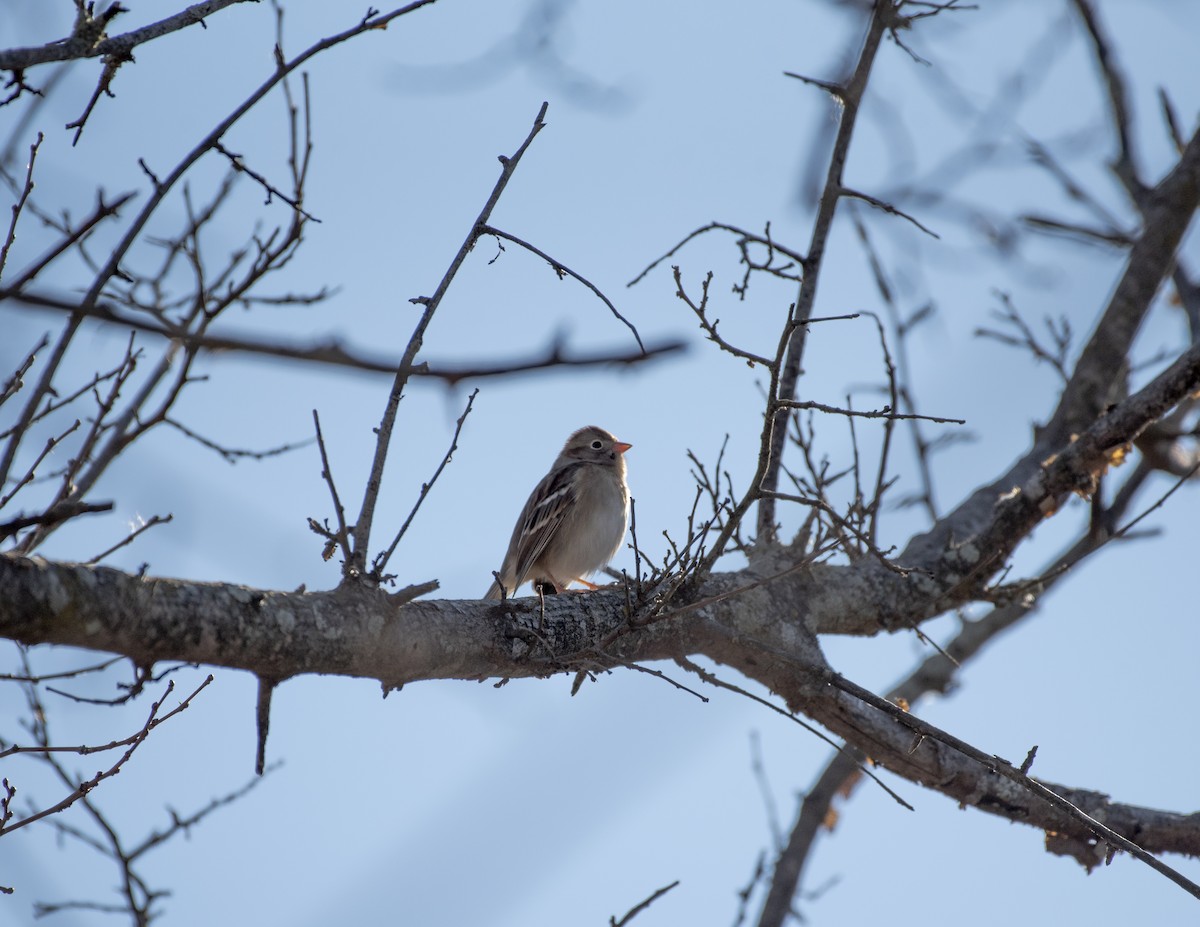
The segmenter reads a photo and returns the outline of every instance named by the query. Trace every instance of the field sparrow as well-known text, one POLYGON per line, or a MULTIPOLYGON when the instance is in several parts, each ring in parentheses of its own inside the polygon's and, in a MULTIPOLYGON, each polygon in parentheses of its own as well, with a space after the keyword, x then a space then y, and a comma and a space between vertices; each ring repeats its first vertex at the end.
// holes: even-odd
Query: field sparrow
POLYGON ((571 434, 545 477, 537 484, 518 518, 500 572, 500 581, 492 584, 484 598, 501 599, 512 595, 526 580, 559 593, 573 580, 595 589, 583 578, 606 565, 620 548, 628 526, 629 504, 624 453, 631 447, 600 427, 588 426, 571 434))

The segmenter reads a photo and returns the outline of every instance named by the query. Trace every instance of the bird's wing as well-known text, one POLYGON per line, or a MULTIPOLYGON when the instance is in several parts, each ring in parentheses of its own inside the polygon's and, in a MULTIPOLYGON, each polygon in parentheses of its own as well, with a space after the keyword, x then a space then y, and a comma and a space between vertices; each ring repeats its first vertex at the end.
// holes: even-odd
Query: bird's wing
POLYGON ((568 512, 577 504, 576 490, 578 471, 585 464, 577 462, 549 472, 533 491, 519 518, 517 532, 513 539, 515 547, 515 587, 530 578, 528 574, 562 525, 568 512))

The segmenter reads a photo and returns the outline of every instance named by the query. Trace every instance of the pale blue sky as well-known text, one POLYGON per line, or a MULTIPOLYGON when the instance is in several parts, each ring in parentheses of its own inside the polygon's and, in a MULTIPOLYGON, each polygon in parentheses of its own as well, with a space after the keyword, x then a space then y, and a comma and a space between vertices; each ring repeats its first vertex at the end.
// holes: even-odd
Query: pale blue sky
MULTIPOLYGON (((316 147, 306 206, 323 221, 271 292, 341 288, 323 308, 258 310, 235 324, 296 339, 321 332, 398 356, 416 315, 408 298, 431 293, 511 153, 546 99, 549 117, 493 216, 493 224, 534 243, 598 284, 647 338, 687 337, 688 354, 641 370, 558 373, 484 384, 453 461, 391 564, 403 584, 438 577, 448 598, 482 595, 526 495, 571 429, 595 422, 635 445, 628 457, 643 546, 658 552, 663 528, 681 535, 692 494, 686 449, 711 462, 728 432, 727 465, 740 489, 752 471, 760 410, 755 371, 710 349, 662 267, 632 290, 624 284, 689 231, 714 219, 761 230, 804 250, 811 216, 801 192, 813 135, 830 116, 828 101, 782 72, 832 76, 855 30, 855 18, 817 2, 568 4, 558 34, 563 61, 593 84, 576 93, 516 40, 531 0, 440 3, 320 57, 310 67, 316 147)), ((676 878, 682 884, 637 919, 638 926, 733 923, 737 897, 771 835, 751 767, 750 732, 757 731, 782 828, 830 751, 796 726, 733 694, 708 690, 707 705, 645 675, 618 671, 570 698, 570 679, 491 684, 420 683, 382 700, 374 683, 312 676, 286 683, 275 694, 269 756, 286 764, 252 795, 156 853, 147 866, 154 884, 171 889, 163 924, 600 925, 676 878)), ((1163 536, 1099 555, 1048 597, 1042 612, 970 665, 952 698, 920 704, 922 715, 989 752, 1018 759, 1038 743, 1037 775, 1157 808, 1195 810, 1200 745, 1180 722, 1196 699, 1200 634, 1190 573, 1200 532, 1193 491, 1148 520, 1163 536)), ((854 187, 879 194, 935 169, 968 140, 998 140, 1006 153, 954 188, 992 213, 1080 215, 1021 153, 1020 132, 1050 143, 1119 215, 1128 212, 1094 152, 1110 150, 1088 49, 1063 3, 986 2, 905 35, 930 67, 886 44, 847 173, 854 187), (1002 83, 1027 89, 1023 103, 982 126, 968 112, 987 107, 1002 83)), ((804 888, 840 881, 801 909, 814 924, 1194 923, 1195 900, 1128 856, 1092 875, 1042 850, 1042 836, 888 776, 917 812, 907 813, 871 785, 862 786, 812 860, 804 888)), ((909 310, 933 298, 940 311, 909 347, 923 412, 965 418, 978 439, 936 459, 939 499, 946 508, 1025 450, 1032 425, 1052 409, 1055 374, 1017 352, 972 336, 1005 289, 1031 320, 1065 313, 1083 338, 1122 268, 1119 254, 1031 237, 1007 266, 947 216, 928 218, 943 240, 927 240, 900 219, 868 216, 909 310)), ((96 491, 118 510, 59 534, 44 554, 83 560, 112 543, 136 517, 176 516, 109 562, 162 574, 286 589, 337 582, 304 518, 330 515, 316 449, 233 467, 166 431, 135 447, 96 491)), ((62 125, 79 114, 95 83, 95 65, 76 66, 43 110, 38 192, 45 207, 85 209, 98 183, 111 192, 144 188, 138 157, 162 173, 270 72, 274 19, 266 4, 246 4, 136 52, 73 150, 62 125)), ((306 438, 319 408, 343 498, 357 504, 388 379, 218 357, 180 407, 190 428, 234 446, 262 447, 306 438)), ((580 285, 560 281, 533 256, 483 240, 456 280, 425 340, 429 359, 524 357, 560 335, 582 350, 631 347, 628 331, 580 285)), ((160 729, 97 799, 132 837, 239 785, 253 770, 254 679, 221 670, 187 714, 160 729)), ((1195 58, 1200 6, 1163 1, 1099 4, 1133 88, 1143 154, 1156 171, 1169 160, 1154 93, 1166 86, 1187 129, 1200 108, 1195 58)), ((93 854, 57 850, 48 827, 0 840, 3 923, 29 923, 32 901, 105 896, 116 874, 93 854)), ((469 389, 417 384, 402 404, 375 543, 390 537, 443 453, 469 389)), ((729 241, 711 239, 675 257, 693 285, 711 268, 725 336, 765 351, 794 293, 758 282, 744 303, 729 294, 742 275, 729 241)), ((802 396, 834 404, 881 378, 875 327, 867 320, 813 329, 802 396)), ((848 222, 836 227, 818 298, 818 315, 882 309, 848 222)), ((882 690, 925 652, 914 638, 825 641, 830 661, 854 680, 882 690)), ((271 97, 227 136, 227 146, 283 179, 282 101, 271 97)), ((11 0, 0 13, 3 45, 34 44, 67 31, 71 4, 11 0)), ((54 702, 62 742, 107 740, 140 725, 143 705, 125 714, 54 702)), ((362 11, 339 4, 294 4, 285 23, 290 53, 355 21, 362 11)), ((284 210, 243 181, 236 210, 209 232, 214 255, 240 246, 248 214, 285 222, 284 210)), ((0 311, 0 370, 9 368, 54 318, 0 311)), ((1017 567, 1034 571, 1064 544, 1083 509, 1078 505, 1046 524, 1018 554, 1017 567)), ((1182 319, 1163 305, 1139 342, 1139 357, 1179 342, 1182 319)), ((77 343, 80 370, 124 340, 98 329, 77 343)), ((817 422, 834 465, 849 462, 844 422, 817 422)), ((886 543, 900 543, 923 524, 913 509, 885 521, 886 543)), ((53 797, 29 764, 9 763, 23 794, 53 797)), ((198 199, 221 172, 213 160, 191 180, 198 199)), ((901 441, 899 495, 916 485, 901 441)), ((166 234, 183 215, 177 199, 156 220, 166 234)), ((36 665, 54 667, 79 655, 35 652, 36 665)), ((31 224, 13 262, 40 250, 31 224)), ((124 29, 160 12, 132 3, 124 29)), ((7 138, 18 111, 0 109, 0 138, 7 138)), ((19 711, 15 693, 0 689, 0 712, 19 711)), ((1196 861, 1170 862, 1200 880, 1196 861)), ((1200 266, 1194 232, 1184 250, 1200 266)))

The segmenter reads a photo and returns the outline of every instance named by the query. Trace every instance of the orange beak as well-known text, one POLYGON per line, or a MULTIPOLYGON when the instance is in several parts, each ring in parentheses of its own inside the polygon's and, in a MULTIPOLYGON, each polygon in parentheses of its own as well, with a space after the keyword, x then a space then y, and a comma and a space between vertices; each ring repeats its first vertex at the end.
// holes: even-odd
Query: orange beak
POLYGON ((623 454, 633 446, 628 443, 617 441, 613 446, 615 451, 619 454, 623 454))

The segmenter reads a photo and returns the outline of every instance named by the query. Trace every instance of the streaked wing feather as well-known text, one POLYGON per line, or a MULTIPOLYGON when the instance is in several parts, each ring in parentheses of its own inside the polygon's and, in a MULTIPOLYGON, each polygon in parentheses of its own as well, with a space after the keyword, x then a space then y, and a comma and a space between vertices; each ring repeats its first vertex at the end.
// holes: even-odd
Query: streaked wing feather
POLYGON ((520 541, 516 554, 515 577, 518 586, 529 578, 528 574, 564 522, 567 513, 575 503, 573 488, 576 472, 583 464, 573 463, 548 474, 536 488, 528 501, 519 521, 520 529, 520 541))

